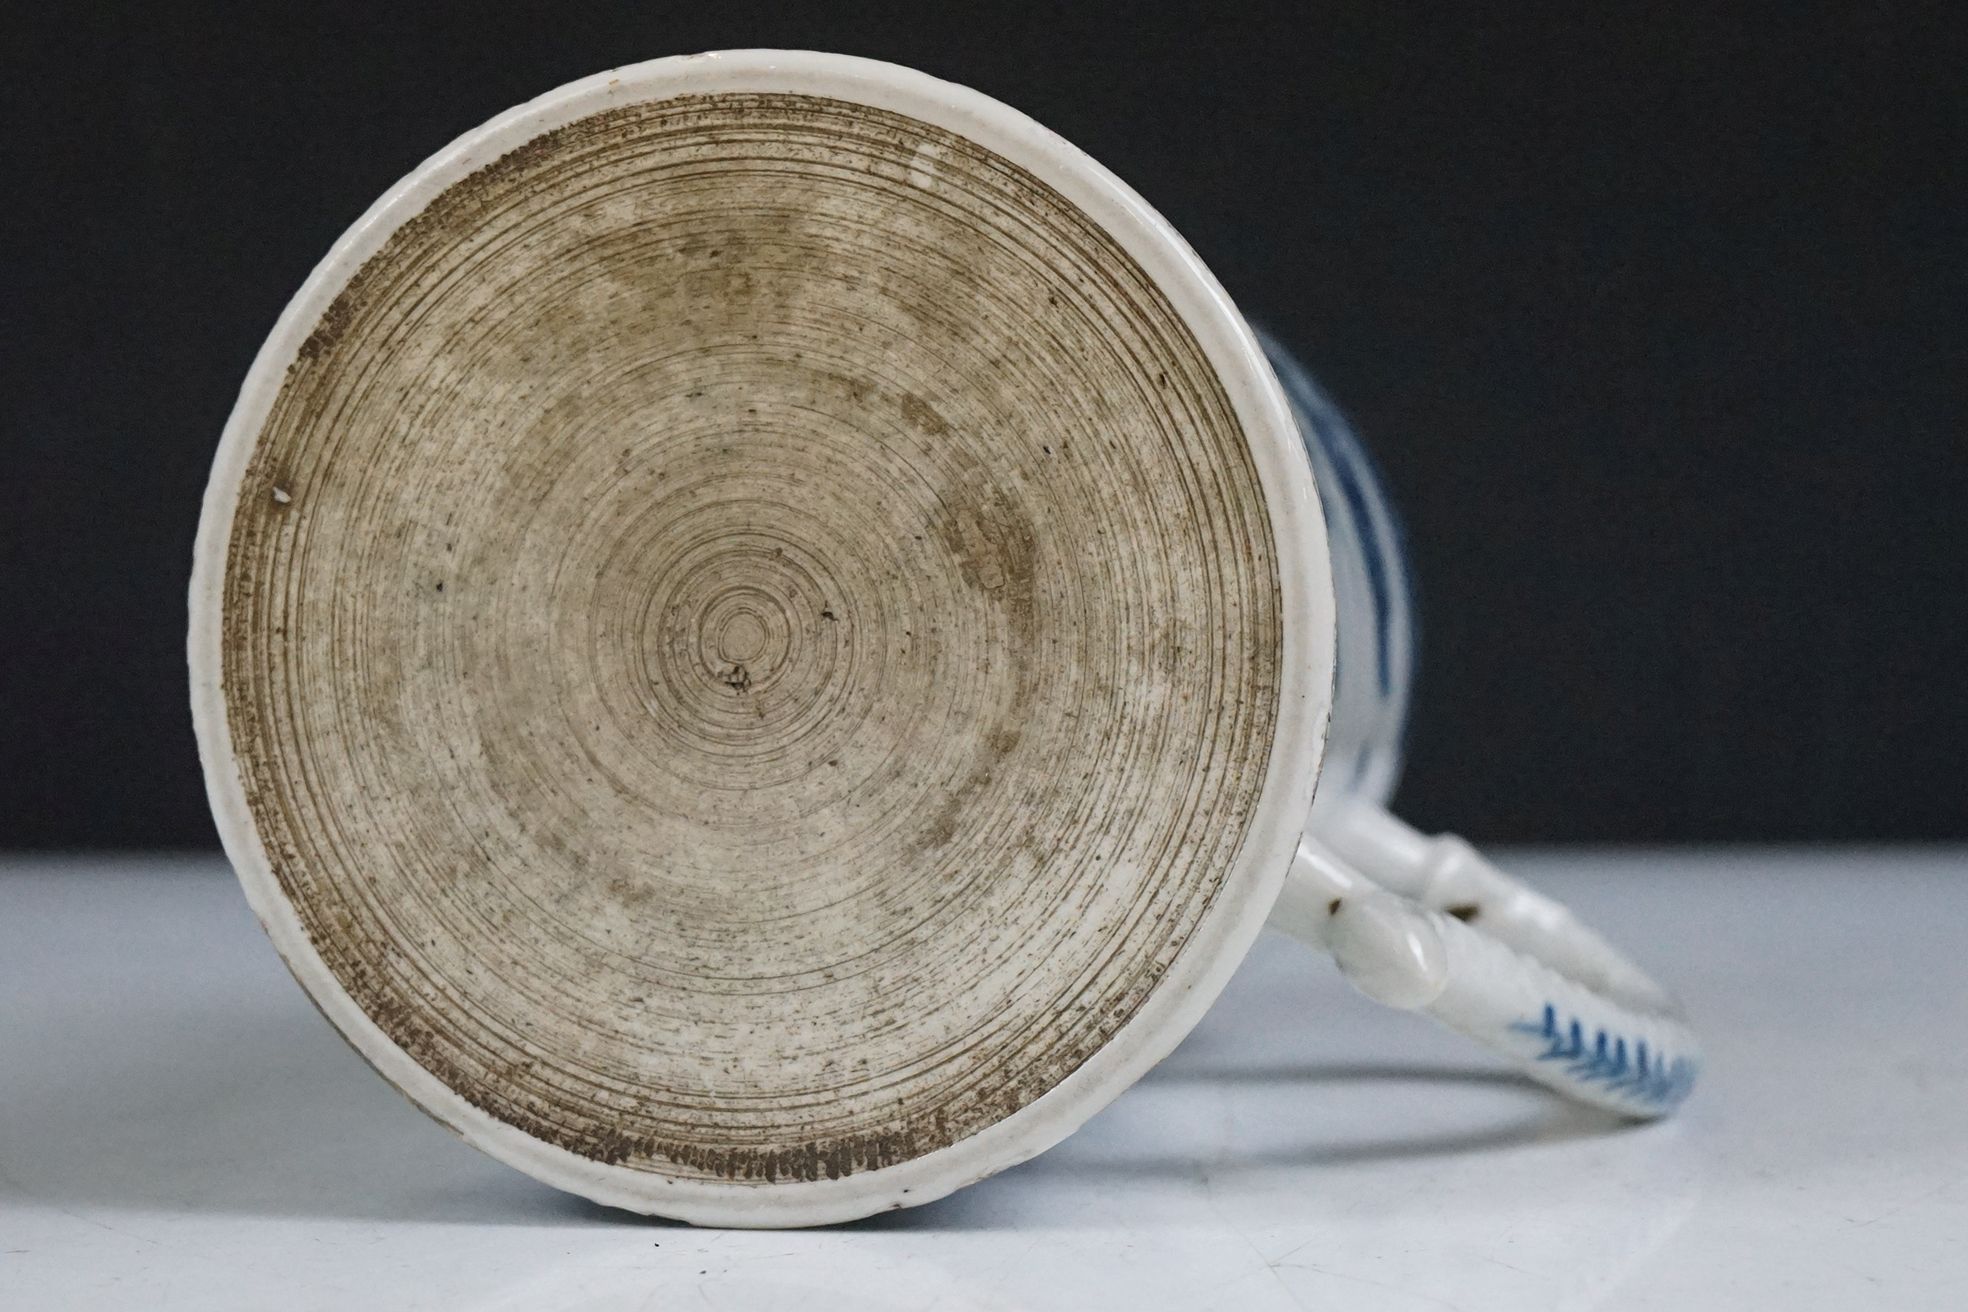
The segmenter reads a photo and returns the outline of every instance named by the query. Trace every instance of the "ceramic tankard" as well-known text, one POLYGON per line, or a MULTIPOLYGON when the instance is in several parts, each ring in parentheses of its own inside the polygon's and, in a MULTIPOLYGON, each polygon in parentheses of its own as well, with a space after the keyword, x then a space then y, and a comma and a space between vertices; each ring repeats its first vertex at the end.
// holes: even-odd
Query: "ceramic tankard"
POLYGON ((290 969, 327 1017, 386 1078, 476 1146, 546 1181, 609 1204, 711 1224, 822 1223, 930 1200, 1047 1148, 1124 1090, 1192 1028, 1268 920, 1326 952, 1371 997, 1435 1015, 1570 1095, 1644 1117, 1685 1095, 1698 1057, 1672 1001, 1602 940, 1450 838, 1423 838, 1387 814, 1405 712, 1412 633, 1399 537, 1363 453, 1295 364, 1262 344, 1191 250, 1140 197, 1066 142, 986 97, 891 65, 811 53, 742 52, 655 61, 577 82, 496 119, 428 159, 348 230, 288 306, 250 372, 218 452, 197 542, 189 648, 196 727, 217 824, 249 898, 290 969))

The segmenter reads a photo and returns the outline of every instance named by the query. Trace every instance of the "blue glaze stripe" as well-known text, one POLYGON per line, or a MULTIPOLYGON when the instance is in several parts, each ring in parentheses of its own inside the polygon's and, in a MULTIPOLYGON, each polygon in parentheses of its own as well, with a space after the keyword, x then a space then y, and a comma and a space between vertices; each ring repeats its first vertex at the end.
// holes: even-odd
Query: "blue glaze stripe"
POLYGON ((1600 1084, 1637 1102, 1656 1108, 1672 1108, 1687 1097, 1699 1072, 1699 1062, 1651 1050, 1645 1040, 1633 1040, 1602 1028, 1588 1028, 1578 1017, 1562 1017, 1556 1005, 1545 1004, 1541 1018, 1513 1023, 1510 1030, 1542 1039, 1545 1048, 1535 1056, 1539 1062, 1564 1062, 1566 1075, 1586 1084, 1600 1084))

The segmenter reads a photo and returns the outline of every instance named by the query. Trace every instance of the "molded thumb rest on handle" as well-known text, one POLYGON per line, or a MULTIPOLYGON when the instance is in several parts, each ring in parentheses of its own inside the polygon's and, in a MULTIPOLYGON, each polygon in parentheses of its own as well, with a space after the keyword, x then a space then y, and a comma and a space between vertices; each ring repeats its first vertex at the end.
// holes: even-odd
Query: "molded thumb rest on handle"
POLYGON ((1528 1075, 1580 1101, 1637 1117, 1660 1117, 1688 1095, 1700 1066, 1699 1045, 1672 998, 1640 969, 1562 906, 1500 871, 1458 837, 1424 837, 1375 805, 1348 801, 1315 813, 1272 918, 1277 927, 1332 954, 1344 975, 1370 997, 1397 1008, 1423 1011, 1512 1061, 1528 1075))

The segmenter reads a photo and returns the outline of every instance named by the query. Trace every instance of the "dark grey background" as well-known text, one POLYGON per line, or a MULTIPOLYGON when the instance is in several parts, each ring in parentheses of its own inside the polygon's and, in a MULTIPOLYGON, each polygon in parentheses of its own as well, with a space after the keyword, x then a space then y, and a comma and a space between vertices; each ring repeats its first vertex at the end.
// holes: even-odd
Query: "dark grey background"
POLYGON ((964 8, 933 3, 376 5, 338 1, 311 6, 15 5, 0 23, 5 352, 0 359, 0 613, 7 627, 0 709, 0 846, 202 846, 212 843, 184 701, 183 594, 200 491, 236 386, 283 303, 346 224, 426 154, 498 111, 574 77, 656 55, 748 45, 830 48, 909 63, 1005 99, 1073 139, 1140 189, 1198 248, 1243 306, 1299 349, 1378 452, 1410 523, 1427 629, 1404 806, 1416 821, 1497 840, 1931 839, 1968 837, 1962 766, 1968 735, 1964 391, 1964 50, 1949 12, 1882 5, 1660 6, 1625 17, 1601 7, 1406 10, 1381 3, 1149 9, 1137 4, 964 8))

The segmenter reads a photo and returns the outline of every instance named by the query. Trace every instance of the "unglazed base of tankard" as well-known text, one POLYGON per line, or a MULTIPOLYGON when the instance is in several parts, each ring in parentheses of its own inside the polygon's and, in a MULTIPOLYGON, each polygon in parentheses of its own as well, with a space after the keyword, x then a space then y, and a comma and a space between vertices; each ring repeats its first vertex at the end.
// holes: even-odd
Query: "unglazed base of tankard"
POLYGON ((1298 578, 1271 512, 1268 394, 1224 365, 1223 324, 1172 298, 1168 278, 1031 165, 948 126, 950 87, 937 111, 798 76, 676 77, 657 99, 600 86, 482 132, 476 150, 386 199, 304 291, 255 372, 216 471, 199 565, 208 625, 200 731, 228 844, 289 963, 359 1048, 430 1109, 509 1161, 604 1200, 701 1220, 828 1220, 943 1192, 1056 1139, 1181 1034, 1263 917, 1302 813, 1324 694, 1301 630, 1298 578), (1002 1130, 1079 1073, 1089 1090, 1016 1137, 1002 1130), (936 1160, 995 1132, 999 1144, 973 1161, 936 1160), (892 1188, 799 1191, 874 1176, 892 1188))

